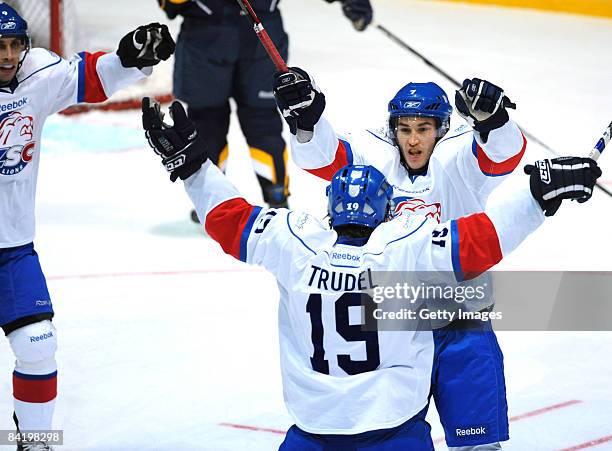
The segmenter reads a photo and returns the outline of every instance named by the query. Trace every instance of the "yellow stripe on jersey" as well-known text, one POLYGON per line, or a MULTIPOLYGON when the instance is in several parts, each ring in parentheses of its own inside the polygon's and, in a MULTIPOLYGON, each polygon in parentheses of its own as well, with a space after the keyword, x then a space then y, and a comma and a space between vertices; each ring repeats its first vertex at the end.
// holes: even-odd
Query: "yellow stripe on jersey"
POLYGON ((607 17, 612 17, 612 1, 608 0, 445 0, 449 1, 465 3, 472 3, 510 7, 528 8, 578 14, 607 17))
POLYGON ((273 156, 260 149, 253 147, 249 147, 250 154, 253 161, 253 165, 256 173, 260 176, 265 178, 275 184, 277 183, 277 176, 274 163, 273 156))

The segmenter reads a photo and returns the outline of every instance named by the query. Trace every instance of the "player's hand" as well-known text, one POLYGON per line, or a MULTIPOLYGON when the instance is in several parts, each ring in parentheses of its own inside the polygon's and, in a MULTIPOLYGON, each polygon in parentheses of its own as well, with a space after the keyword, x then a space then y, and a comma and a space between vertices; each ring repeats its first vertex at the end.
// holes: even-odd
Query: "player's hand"
POLYGON ((345 16, 350 20, 357 31, 363 31, 372 22, 373 16, 373 11, 369 0, 342 0, 342 9, 345 16))
POLYGON ((166 60, 175 52, 175 42, 170 34, 167 26, 157 23, 152 23, 147 25, 141 26, 127 34, 121 39, 116 53, 119 57, 124 67, 136 67, 140 69, 156 65, 162 60, 166 60))
POLYGON ((535 161, 534 165, 527 165, 523 168, 526 174, 530 175, 530 189, 533 196, 540 205, 546 216, 553 216, 561 205, 563 199, 575 199, 580 203, 585 202, 591 198, 595 183, 602 173, 596 162, 592 158, 572 157, 560 157, 558 158, 535 161))
POLYGON ((206 160, 206 152, 203 143, 197 140, 197 132, 193 123, 187 116, 183 106, 176 100, 169 108, 170 116, 173 121, 173 126, 163 122, 164 114, 159 103, 148 97, 142 99, 142 117, 143 127, 149 144, 158 155, 162 157, 162 163, 170 174, 170 178, 173 183, 178 178, 185 180, 196 172, 206 160))
POLYGON ((492 130, 499 128, 509 121, 509 117, 506 108, 517 108, 504 94, 504 91, 499 87, 487 81, 474 78, 464 80, 462 88, 456 91, 455 104, 459 114, 477 131, 482 134, 487 134, 492 130))
POLYGON ((279 110, 286 121, 289 125, 291 133, 295 135, 297 133, 297 129, 309 131, 313 131, 315 125, 321 117, 325 107, 325 98, 324 93, 320 92, 308 74, 302 69, 295 67, 291 67, 287 73, 277 72, 274 76, 274 82, 273 86, 274 96, 279 110))
MULTIPOLYGON (((342 6, 342 10, 345 16, 352 22, 353 26, 357 31, 364 31, 372 21, 373 15, 373 11, 369 0, 340 0, 342 6)), ((329 3, 332 3, 338 0, 325 0, 329 3)))

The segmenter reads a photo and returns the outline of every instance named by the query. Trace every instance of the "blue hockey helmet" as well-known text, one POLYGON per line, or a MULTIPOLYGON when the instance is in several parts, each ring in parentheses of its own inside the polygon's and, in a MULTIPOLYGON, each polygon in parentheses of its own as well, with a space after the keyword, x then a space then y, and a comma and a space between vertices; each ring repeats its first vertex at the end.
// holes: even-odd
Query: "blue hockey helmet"
POLYGON ((389 134, 393 142, 397 145, 396 136, 396 130, 398 119, 405 116, 428 117, 433 118, 437 120, 438 129, 438 138, 443 137, 448 131, 450 127, 450 119, 453 109, 444 90, 435 83, 431 82, 425 83, 413 83, 411 82, 400 89, 390 101, 388 105, 389 119, 389 134))
POLYGON ((24 45, 29 46, 28 26, 26 21, 17 12, 17 11, 10 6, 4 3, 0 3, 0 38, 13 37, 20 37, 24 38, 24 45))
POLYGON ((359 165, 349 165, 342 168, 335 174, 327 188, 328 206, 331 228, 346 225, 357 225, 373 229, 386 220, 389 214, 393 190, 391 185, 387 181, 384 175, 373 166, 359 165))

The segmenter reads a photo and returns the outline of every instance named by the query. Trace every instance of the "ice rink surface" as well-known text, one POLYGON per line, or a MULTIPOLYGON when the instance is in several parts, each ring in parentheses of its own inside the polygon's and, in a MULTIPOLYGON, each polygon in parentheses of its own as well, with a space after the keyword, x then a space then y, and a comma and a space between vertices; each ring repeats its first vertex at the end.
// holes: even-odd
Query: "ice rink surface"
MULTIPOLYGON (((59 450, 276 450, 292 421, 283 405, 276 324, 278 292, 273 278, 261 269, 249 267, 228 257, 189 220, 190 203, 179 182, 173 185, 144 141, 138 112, 108 113, 95 112, 76 117, 55 116, 47 121, 38 189, 36 243, 55 306, 59 341, 59 392, 54 426, 65 431, 65 445, 59 450)), ((523 10, 406 0, 374 0, 376 19, 459 79, 476 76, 499 84, 519 107, 511 117, 562 154, 586 155, 612 116, 612 20, 523 10)), ((612 332, 503 332, 498 334, 505 357, 511 439, 503 448, 516 451, 612 449, 612 332)), ((326 114, 338 131, 383 124, 388 99, 407 81, 435 81, 453 94, 453 86, 374 28, 356 34, 337 6, 317 0, 284 0, 281 5, 290 39, 290 63, 312 72, 328 98, 326 114)), ((598 191, 588 205, 567 204, 498 268, 516 270, 612 270, 612 199, 598 191)), ((111 48, 132 26, 164 19, 151 0, 110 1, 78 0, 82 32, 89 38, 90 49, 111 48)), ((262 202, 243 139, 235 119, 230 130, 229 176, 252 202, 262 202)), ((291 206, 322 216, 325 208, 323 183, 291 166, 291 206)), ((12 429, 11 375, 13 358, 6 340, 0 340, 0 429, 12 429)), ((527 180, 519 171, 492 197, 492 203, 527 180)), ((444 449, 443 434, 432 405, 430 419, 438 449, 444 449)), ((612 189, 612 159, 604 154, 602 183, 612 189)), ((523 161, 551 156, 533 143, 523 161)))

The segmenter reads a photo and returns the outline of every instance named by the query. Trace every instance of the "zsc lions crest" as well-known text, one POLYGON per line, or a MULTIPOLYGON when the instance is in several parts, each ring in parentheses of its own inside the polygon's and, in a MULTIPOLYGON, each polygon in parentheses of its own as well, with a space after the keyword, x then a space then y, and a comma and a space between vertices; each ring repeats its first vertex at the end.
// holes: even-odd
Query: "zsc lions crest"
POLYGON ((33 118, 30 116, 26 116, 17 111, 14 111, 0 115, 0 175, 13 175, 22 171, 32 159, 35 148, 35 142, 32 141, 33 135, 33 118))
POLYGON ((398 197, 393 199, 395 206, 395 210, 394 217, 405 213, 410 214, 415 214, 431 218, 440 223, 441 217, 441 203, 426 204, 424 200, 418 198, 398 197))

